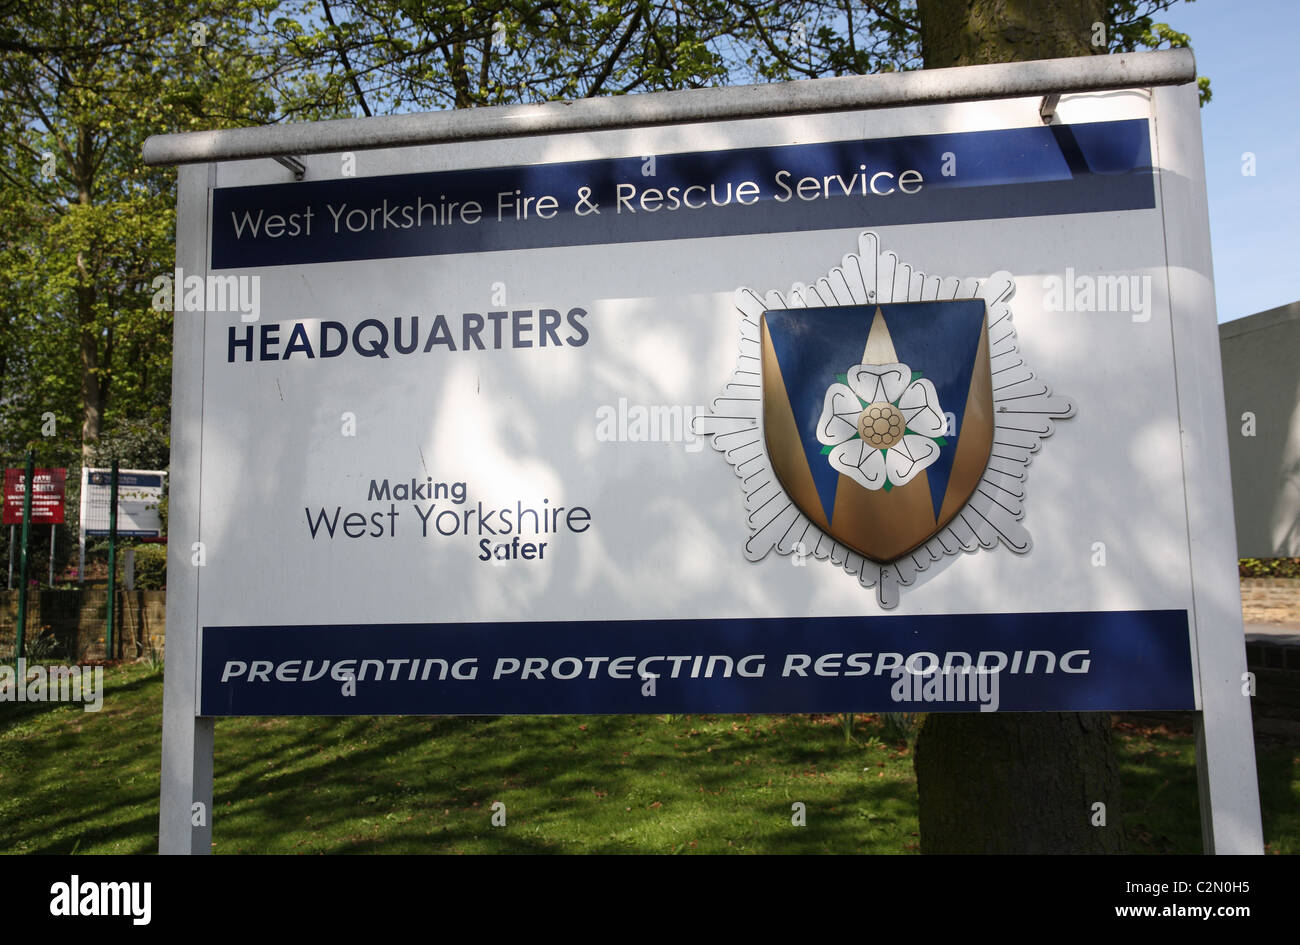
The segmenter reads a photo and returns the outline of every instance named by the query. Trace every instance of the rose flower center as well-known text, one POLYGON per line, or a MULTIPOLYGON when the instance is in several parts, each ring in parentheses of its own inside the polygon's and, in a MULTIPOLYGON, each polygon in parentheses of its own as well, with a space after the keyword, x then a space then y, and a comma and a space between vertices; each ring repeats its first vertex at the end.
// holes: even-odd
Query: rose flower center
POLYGON ((904 418, 900 410, 889 402, 874 402, 861 412, 858 419, 858 431, 861 438, 871 446, 880 449, 892 447, 902 440, 905 428, 904 418))

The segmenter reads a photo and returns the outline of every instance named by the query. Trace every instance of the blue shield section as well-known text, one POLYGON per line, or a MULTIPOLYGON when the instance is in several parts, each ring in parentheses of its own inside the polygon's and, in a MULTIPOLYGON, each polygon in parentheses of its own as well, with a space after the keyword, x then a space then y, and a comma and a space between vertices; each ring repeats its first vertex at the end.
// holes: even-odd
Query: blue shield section
MULTIPOLYGON (((827 462, 815 433, 828 387, 849 368, 860 363, 876 311, 880 310, 899 360, 935 384, 941 407, 960 420, 965 411, 985 316, 985 302, 980 299, 935 302, 910 302, 766 311, 764 316, 784 384, 784 394, 792 410, 826 520, 831 520, 841 476, 827 462)), ((934 515, 940 513, 962 430, 959 424, 956 435, 947 438, 938 458, 927 470, 934 515)))

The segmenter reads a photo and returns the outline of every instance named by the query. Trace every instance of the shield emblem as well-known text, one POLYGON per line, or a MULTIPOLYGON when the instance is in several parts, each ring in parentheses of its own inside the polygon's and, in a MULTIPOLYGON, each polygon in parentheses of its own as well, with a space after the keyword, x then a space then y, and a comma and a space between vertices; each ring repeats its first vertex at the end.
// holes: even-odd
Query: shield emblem
POLYGON ((886 564, 912 551, 947 526, 975 492, 992 452, 994 417, 986 306, 983 298, 770 310, 763 312, 761 338, 764 437, 772 466, 784 489, 807 518, 839 542, 877 562, 886 564))

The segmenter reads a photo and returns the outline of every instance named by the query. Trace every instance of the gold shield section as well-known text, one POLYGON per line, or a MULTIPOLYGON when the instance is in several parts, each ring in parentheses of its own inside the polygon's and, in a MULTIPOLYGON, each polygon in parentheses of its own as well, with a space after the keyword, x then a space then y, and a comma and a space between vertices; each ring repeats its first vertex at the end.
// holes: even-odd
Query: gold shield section
POLYGON ((831 533, 808 463, 764 316, 761 322, 762 390, 763 404, 763 429, 768 455, 781 486, 807 518, 824 531, 831 533))
MULTIPOLYGON (((761 343, 764 435, 773 470, 785 491, 809 520, 844 545, 878 563, 888 563, 918 548, 951 522, 977 488, 991 454, 994 431, 994 406, 986 318, 982 325, 965 411, 960 421, 956 455, 939 514, 936 518, 926 470, 909 483, 888 490, 866 490, 848 477, 840 474, 830 521, 826 521, 764 318, 761 324, 761 343)), ((864 355, 864 363, 890 363, 897 360, 884 319, 877 308, 864 355)))
POLYGON ((864 350, 862 364, 888 364, 897 362, 898 358, 892 343, 892 338, 885 322, 881 308, 877 305, 864 350))
POLYGON ((863 488, 847 476, 840 475, 830 535, 851 548, 878 562, 884 563, 902 556, 922 543, 937 531, 927 474, 924 470, 904 486, 872 491, 863 488))

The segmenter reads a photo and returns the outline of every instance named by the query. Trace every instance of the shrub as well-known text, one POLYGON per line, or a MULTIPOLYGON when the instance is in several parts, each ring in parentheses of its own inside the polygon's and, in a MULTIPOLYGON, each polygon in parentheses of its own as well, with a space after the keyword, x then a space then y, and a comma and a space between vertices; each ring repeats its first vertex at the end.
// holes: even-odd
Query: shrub
POLYGON ((63 662, 66 657, 66 647, 58 638, 49 626, 45 626, 34 638, 27 640, 25 648, 25 655, 29 664, 42 664, 63 662))
POLYGON ((1239 560, 1239 577, 1261 577, 1300 578, 1300 558, 1289 557, 1260 559, 1254 558, 1244 558, 1239 560))
POLYGON ((151 544, 135 547, 135 585, 138 590, 161 590, 166 588, 166 568, 167 546, 159 544, 151 544))

